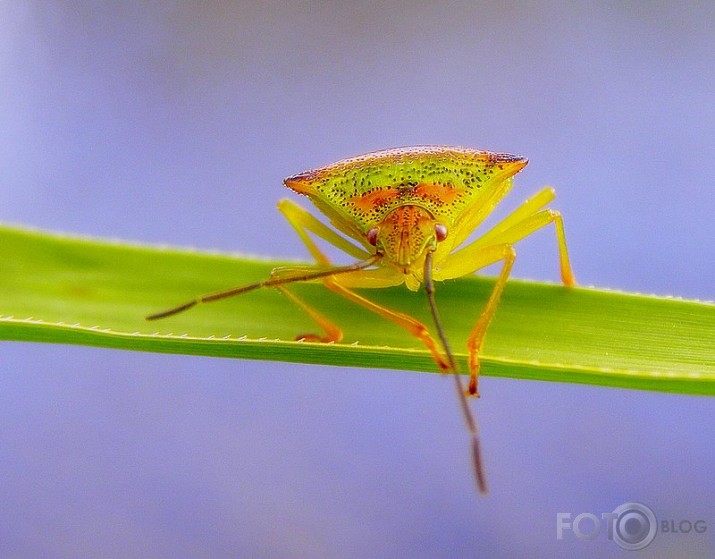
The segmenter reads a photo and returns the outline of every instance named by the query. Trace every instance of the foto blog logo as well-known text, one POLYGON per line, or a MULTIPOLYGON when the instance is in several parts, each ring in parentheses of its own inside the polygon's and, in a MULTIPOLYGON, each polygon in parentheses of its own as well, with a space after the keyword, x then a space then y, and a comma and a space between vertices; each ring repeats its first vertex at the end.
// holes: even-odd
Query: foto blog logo
MULTIPOLYGON (((572 532, 577 539, 584 540, 593 540, 603 532, 607 539, 613 541, 622 548, 628 550, 640 550, 648 546, 655 539, 659 526, 655 514, 648 506, 637 502, 626 502, 608 513, 602 513, 598 516, 590 512, 586 512, 575 515, 571 513, 559 512, 556 516, 557 540, 563 540, 566 532, 572 532)), ((660 533, 683 534, 695 533, 700 535, 708 529, 705 520, 682 520, 677 522, 673 520, 661 520, 660 527, 660 533)))
POLYGON ((624 549, 631 550, 643 549, 653 541, 657 530, 657 520, 652 510, 648 507, 639 503, 628 502, 621 505, 612 512, 608 513, 602 513, 599 517, 592 513, 581 513, 572 518, 571 513, 557 513, 557 540, 563 539, 565 530, 571 530, 578 539, 587 540, 594 540, 600 533, 605 522, 606 537, 616 543, 624 549))

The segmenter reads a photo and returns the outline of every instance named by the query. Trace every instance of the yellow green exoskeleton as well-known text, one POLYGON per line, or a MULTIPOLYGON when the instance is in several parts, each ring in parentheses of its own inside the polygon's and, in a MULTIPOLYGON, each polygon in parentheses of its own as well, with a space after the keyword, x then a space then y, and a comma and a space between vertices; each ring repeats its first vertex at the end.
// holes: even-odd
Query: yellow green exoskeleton
POLYGON ((264 281, 204 296, 146 318, 157 319, 176 314, 197 304, 230 297, 261 287, 275 287, 304 309, 323 330, 322 334, 305 334, 298 337, 309 341, 336 342, 342 339, 341 328, 290 292, 288 285, 295 282, 320 281, 329 289, 404 328, 422 341, 441 370, 454 372, 462 409, 472 436, 476 477, 481 492, 486 492, 486 483, 481 461, 477 426, 467 404, 453 355, 442 327, 435 303, 434 282, 467 275, 496 262, 502 262, 502 268, 487 302, 477 319, 467 342, 470 377, 468 394, 478 395, 479 353, 489 324, 495 312, 515 259, 514 244, 549 223, 554 223, 559 247, 561 277, 564 285, 574 285, 574 278, 569 261, 561 214, 545 207, 555 196, 553 188, 544 188, 484 234, 472 240, 468 238, 510 190, 514 175, 527 164, 527 158, 459 147, 419 146, 384 150, 344 160, 284 179, 287 187, 309 198, 330 221, 330 227, 290 200, 282 200, 278 207, 306 245, 317 264, 278 268, 264 281), (425 288, 439 344, 434 339, 426 326, 413 317, 378 304, 355 292, 354 288, 378 288, 404 284, 411 290, 425 288), (314 242, 311 233, 355 258, 357 263, 335 267, 314 242))

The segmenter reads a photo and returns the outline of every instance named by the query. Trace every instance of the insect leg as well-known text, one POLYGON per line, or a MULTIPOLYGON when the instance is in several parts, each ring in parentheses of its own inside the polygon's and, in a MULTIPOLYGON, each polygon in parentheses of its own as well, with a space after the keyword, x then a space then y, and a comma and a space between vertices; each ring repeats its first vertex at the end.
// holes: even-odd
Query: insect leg
POLYGON ((487 302, 467 341, 467 346, 469 354, 470 381, 468 390, 471 395, 478 396, 478 378, 480 365, 478 356, 488 327, 495 313, 516 257, 516 252, 511 244, 495 245, 484 249, 481 255, 485 266, 503 259, 503 265, 487 302))
POLYGON ((342 330, 338 326, 283 286, 278 286, 277 289, 310 316, 311 319, 319 325, 321 329, 325 332, 324 336, 308 333, 297 335, 295 339, 313 342, 320 342, 324 343, 333 342, 339 342, 343 336, 342 330))
MULTIPOLYGON (((506 243, 513 244, 528 236, 537 230, 553 222, 555 227, 559 252, 561 277, 564 284, 570 286, 575 284, 575 279, 571 266, 567 248, 562 215, 557 211, 549 209, 539 210, 556 196, 552 188, 548 187, 543 189, 483 235, 448 257, 448 262, 454 260, 461 260, 463 254, 465 262, 469 260, 468 253, 476 252, 489 245, 506 243)), ((474 271, 473 267, 471 271, 456 274, 448 272, 445 277, 456 277, 474 271)))
POLYGON ((480 366, 478 356, 487 328, 493 317, 515 259, 516 253, 511 243, 505 243, 483 247, 476 246, 474 243, 453 254, 440 271, 438 279, 446 279, 463 276, 499 261, 503 261, 502 269, 495 283, 490 296, 481 314, 468 339, 470 377, 469 394, 478 395, 478 376, 480 366))
POLYGON ((498 235, 536 212, 545 206, 554 199, 556 195, 555 190, 551 187, 545 187, 530 198, 526 200, 517 208, 491 229, 479 236, 479 238, 474 241, 478 244, 484 246, 497 243, 493 239, 498 235))
MULTIPOLYGON (((337 278, 328 278, 324 283, 327 288, 335 292, 405 329, 412 335, 421 340, 429 351, 437 364, 444 373, 452 368, 448 359, 447 360, 440 354, 439 347, 431 336, 426 326, 416 319, 403 313, 389 309, 362 296, 340 284, 337 278)), ((369 274, 370 270, 364 273, 369 274)), ((360 274, 354 274, 359 277, 360 274)))
POLYGON ((309 231, 341 250, 354 257, 364 261, 371 253, 357 247, 316 218, 309 212, 297 204, 287 199, 279 201, 278 208, 297 233, 317 262, 324 265, 328 265, 329 261, 326 255, 320 250, 306 232, 309 231))
MULTIPOLYGON (((513 244, 530 235, 537 230, 549 224, 554 222, 558 244, 561 276, 563 284, 570 286, 575 285, 575 278, 571 266, 566 242, 562 215, 557 210, 545 209, 524 217, 520 222, 514 223, 509 227, 497 232, 491 236, 488 243, 482 242, 482 238, 476 240, 474 244, 478 247, 483 247, 493 244, 513 244)), ((510 216, 505 221, 509 220, 510 216)))

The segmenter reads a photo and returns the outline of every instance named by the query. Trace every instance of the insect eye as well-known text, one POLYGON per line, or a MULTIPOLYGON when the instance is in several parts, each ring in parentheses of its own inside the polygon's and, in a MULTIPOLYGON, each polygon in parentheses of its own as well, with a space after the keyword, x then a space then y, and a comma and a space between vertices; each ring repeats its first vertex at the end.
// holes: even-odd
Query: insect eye
POLYGON ((447 238, 448 232, 447 228, 444 224, 438 223, 434 225, 434 228, 437 241, 441 242, 447 238))
POLYGON ((370 245, 375 246, 377 245, 378 233, 378 228, 374 227, 373 227, 368 231, 367 236, 367 240, 370 245))

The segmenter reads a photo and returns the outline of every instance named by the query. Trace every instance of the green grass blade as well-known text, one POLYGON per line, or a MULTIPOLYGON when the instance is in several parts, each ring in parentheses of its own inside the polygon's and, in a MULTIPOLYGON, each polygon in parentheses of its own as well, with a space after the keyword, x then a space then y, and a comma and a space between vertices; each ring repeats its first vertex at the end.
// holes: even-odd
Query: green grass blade
MULTIPOLYGON (((279 263, 233 256, 66 237, 1 226, 2 270, 0 277, 0 340, 78 344, 133 350, 336 365, 435 371, 435 365, 420 343, 397 327, 314 284, 294 286, 298 294, 344 328, 344 343, 324 344, 293 342, 295 335, 316 330, 309 318, 273 289, 258 290, 236 298, 201 306, 162 321, 146 322, 144 316, 203 294, 263 279, 279 263)), ((694 394, 715 394, 715 308, 713 304, 510 280, 482 352, 483 375, 591 384, 694 394)), ((438 284, 437 301, 458 360, 466 369, 465 341, 494 283, 491 279, 472 277, 438 284)), ((425 297, 401 287, 367 292, 372 299, 431 323, 425 297)))

